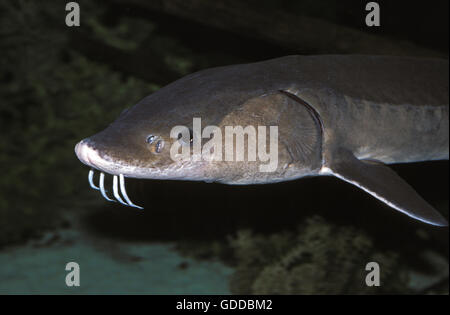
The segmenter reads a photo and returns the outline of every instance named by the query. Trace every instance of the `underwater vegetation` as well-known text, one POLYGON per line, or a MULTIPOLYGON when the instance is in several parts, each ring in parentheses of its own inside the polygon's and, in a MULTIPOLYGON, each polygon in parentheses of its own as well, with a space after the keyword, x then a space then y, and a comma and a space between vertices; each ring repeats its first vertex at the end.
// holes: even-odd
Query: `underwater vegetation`
POLYGON ((363 231, 349 226, 338 226, 327 221, 320 217, 310 217, 295 231, 269 235, 256 235, 248 230, 240 230, 236 237, 231 239, 230 244, 234 250, 238 262, 236 270, 231 280, 231 291, 236 294, 361 294, 406 292, 408 277, 404 270, 398 254, 392 251, 380 251, 374 246, 372 238, 363 231), (364 268, 368 261, 377 261, 383 268, 383 285, 379 288, 370 287, 366 286, 364 280, 367 273, 364 268))
POLYGON ((382 233, 352 224, 343 224, 335 220, 325 219, 318 215, 308 215, 298 223, 296 228, 287 227, 269 232, 263 232, 248 228, 239 228, 222 240, 215 239, 198 241, 181 240, 177 242, 177 251, 185 256, 201 260, 221 261, 235 270, 230 279, 230 289, 233 294, 407 294, 448 294, 448 277, 446 257, 426 248, 434 236, 425 230, 404 229, 401 233, 412 233, 407 236, 412 241, 407 243, 407 238, 389 241, 383 240, 382 233), (368 287, 365 282, 368 272, 365 268, 366 264, 373 261, 378 263, 382 271, 380 287, 368 287))

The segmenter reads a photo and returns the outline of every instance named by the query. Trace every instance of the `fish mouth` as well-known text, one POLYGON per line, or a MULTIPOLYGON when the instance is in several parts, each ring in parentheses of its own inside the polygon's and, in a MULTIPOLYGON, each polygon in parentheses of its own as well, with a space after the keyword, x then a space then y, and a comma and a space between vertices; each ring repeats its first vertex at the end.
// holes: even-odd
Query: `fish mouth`
POLYGON ((88 174, 88 180, 90 187, 101 192, 102 196, 108 201, 115 202, 117 201, 124 205, 142 209, 144 208, 133 203, 128 196, 125 187, 125 178, 124 174, 120 172, 121 167, 114 162, 104 157, 102 157, 98 151, 90 145, 88 140, 83 140, 75 145, 75 152, 79 160, 91 168, 88 174), (115 199, 109 197, 104 186, 105 173, 113 175, 113 195, 115 199), (94 184, 94 169, 100 170, 99 182, 98 186, 94 184), (119 191, 119 186, 120 188, 120 194, 119 191))

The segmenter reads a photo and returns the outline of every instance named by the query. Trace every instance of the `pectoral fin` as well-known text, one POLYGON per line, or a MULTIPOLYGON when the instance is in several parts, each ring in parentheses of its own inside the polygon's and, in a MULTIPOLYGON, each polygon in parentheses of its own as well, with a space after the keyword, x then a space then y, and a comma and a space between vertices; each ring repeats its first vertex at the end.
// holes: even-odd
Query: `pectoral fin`
POLYGON ((407 183, 392 170, 384 164, 358 160, 351 152, 345 149, 337 149, 328 158, 325 166, 321 172, 325 175, 333 175, 360 188, 395 209, 413 218, 432 225, 441 226, 448 226, 447 220, 436 210, 430 205, 407 183))

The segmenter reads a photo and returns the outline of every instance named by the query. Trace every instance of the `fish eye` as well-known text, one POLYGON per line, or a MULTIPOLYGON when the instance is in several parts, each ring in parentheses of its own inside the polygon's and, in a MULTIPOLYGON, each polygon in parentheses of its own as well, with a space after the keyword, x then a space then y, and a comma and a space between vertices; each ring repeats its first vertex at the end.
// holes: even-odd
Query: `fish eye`
POLYGON ((155 141, 156 137, 157 136, 151 135, 149 135, 146 140, 147 143, 151 144, 155 141))
POLYGON ((149 148, 151 152, 155 153, 159 153, 163 150, 164 146, 164 141, 161 137, 153 135, 148 135, 146 139, 146 141, 149 145, 150 144, 149 148))

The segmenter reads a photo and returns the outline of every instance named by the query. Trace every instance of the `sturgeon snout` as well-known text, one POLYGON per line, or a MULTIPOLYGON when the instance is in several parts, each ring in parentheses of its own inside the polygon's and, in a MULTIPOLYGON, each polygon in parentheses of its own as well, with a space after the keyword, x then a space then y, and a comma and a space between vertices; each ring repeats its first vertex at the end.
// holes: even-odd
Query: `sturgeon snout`
POLYGON ((88 175, 88 180, 91 187, 96 190, 100 190, 101 194, 106 200, 114 202, 117 200, 124 205, 143 209, 143 208, 133 203, 128 197, 125 186, 125 179, 123 173, 113 174, 113 194, 116 200, 112 199, 107 194, 104 186, 105 170, 110 170, 116 168, 114 162, 110 161, 106 156, 102 156, 98 150, 93 147, 88 139, 85 139, 76 144, 75 148, 75 152, 79 160, 91 168, 88 175), (98 187, 94 183, 94 169, 100 170, 99 183, 98 187), (119 191, 119 184, 120 186, 120 194, 119 191))

